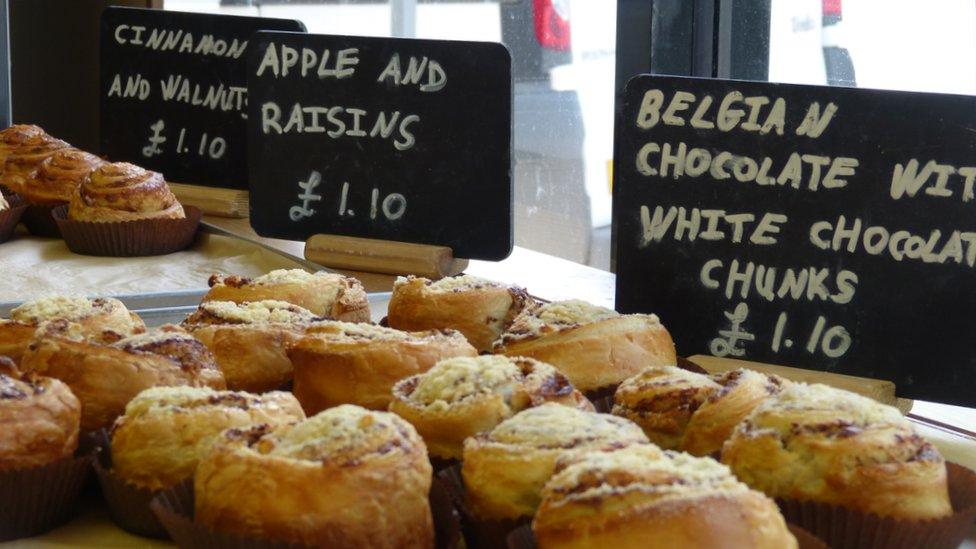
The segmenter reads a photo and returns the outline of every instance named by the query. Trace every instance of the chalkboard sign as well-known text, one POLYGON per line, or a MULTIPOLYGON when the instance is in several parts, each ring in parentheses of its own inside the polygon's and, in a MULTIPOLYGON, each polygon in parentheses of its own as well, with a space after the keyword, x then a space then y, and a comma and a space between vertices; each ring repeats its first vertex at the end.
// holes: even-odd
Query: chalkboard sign
POLYGON ((489 43, 316 35, 264 32, 254 35, 248 70, 251 224, 260 235, 301 240, 318 233, 449 246, 456 257, 497 260, 507 257, 512 250, 512 168, 511 159, 512 93, 510 54, 501 44, 489 43))
POLYGON ((618 274, 617 307, 623 312, 656 311, 674 336, 679 352, 744 358, 895 381, 900 396, 976 406, 976 228, 976 97, 668 77, 640 76, 629 82, 620 119, 615 157, 614 214, 618 274))
POLYGON ((304 31, 303 23, 291 20, 190 13, 133 8, 109 7, 102 12, 100 48, 100 118, 101 154, 114 161, 129 161, 164 174, 169 181, 237 189, 247 189, 246 136, 247 118, 246 52, 251 35, 258 30, 304 31))

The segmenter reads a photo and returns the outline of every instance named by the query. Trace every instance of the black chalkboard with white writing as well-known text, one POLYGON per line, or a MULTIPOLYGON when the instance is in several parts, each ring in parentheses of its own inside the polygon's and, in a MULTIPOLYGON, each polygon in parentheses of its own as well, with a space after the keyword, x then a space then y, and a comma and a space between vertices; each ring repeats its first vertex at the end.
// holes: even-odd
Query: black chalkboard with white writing
POLYGON ((458 258, 501 260, 512 250, 512 174, 511 151, 512 105, 511 61, 507 48, 496 43, 333 36, 264 32, 254 35, 248 67, 251 224, 260 235, 301 240, 319 233, 448 246, 458 258))
POLYGON ((626 88, 615 154, 614 214, 617 269, 617 308, 623 312, 652 311, 660 315, 683 355, 700 353, 743 358, 895 381, 900 396, 976 406, 976 240, 976 97, 639 75, 626 88))
POLYGON ((293 20, 232 16, 117 7, 108 7, 102 13, 100 47, 100 118, 101 154, 114 161, 129 161, 162 173, 170 181, 208 186, 247 189, 246 139, 247 131, 246 53, 250 36, 257 30, 304 31, 304 24, 293 20))

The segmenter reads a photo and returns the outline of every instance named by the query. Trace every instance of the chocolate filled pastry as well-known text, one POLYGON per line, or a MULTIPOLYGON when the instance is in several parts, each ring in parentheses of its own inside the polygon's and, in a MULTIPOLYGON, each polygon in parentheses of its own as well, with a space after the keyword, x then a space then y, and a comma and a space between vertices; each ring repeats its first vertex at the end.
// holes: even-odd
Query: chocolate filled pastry
POLYGON ((938 450, 925 440, 897 409, 856 394, 817 384, 792 383, 781 391, 777 398, 766 400, 738 425, 722 449, 722 459, 740 480, 772 497, 828 503, 882 516, 903 519, 932 519, 946 516, 952 512, 948 493, 946 464, 938 450))
POLYGON ((56 379, 28 374, 21 374, 10 359, 0 356, 0 472, 39 467, 73 455, 78 445, 81 405, 68 386, 56 379))
POLYGON ((427 371, 440 360, 460 356, 476 356, 477 352, 458 331, 405 332, 373 325, 329 321, 310 326, 303 337, 288 349, 288 356, 294 367, 294 392, 308 415, 341 404, 355 404, 373 409, 386 410, 390 403, 394 384, 401 379, 427 371))
POLYGON ((101 298, 91 299, 74 296, 49 296, 26 302, 10 311, 10 319, 0 320, 0 354, 11 358, 18 364, 40 324, 48 320, 61 319, 74 323, 76 332, 95 342, 110 343, 129 336, 144 332, 146 328, 143 322, 136 314, 129 311, 121 301, 113 298, 101 298))
POLYGON ((292 379, 293 366, 286 352, 286 346, 296 342, 309 324, 322 319, 302 307, 282 301, 266 300, 255 302, 206 301, 182 323, 183 327, 210 349, 224 375, 229 389, 256 392, 263 392, 279 388, 292 379))
POLYGON ((140 393, 127 404, 124 414, 115 421, 111 434, 112 471, 134 485, 155 491, 173 485, 193 475, 198 462, 209 450, 210 446, 223 430, 262 424, 273 427, 306 418, 297 400, 288 392, 270 392, 259 396, 244 392, 216 391, 208 387, 176 387, 154 387, 140 393))
POLYGON ((37 126, 17 125, 6 129, 0 135, 0 159, 2 159, 2 173, 0 173, 0 183, 12 191, 27 197, 29 193, 27 183, 43 161, 59 150, 70 148, 68 143, 50 136, 37 126))
POLYGON ((578 300, 549 303, 525 309, 492 348, 495 353, 513 356, 528 356, 551 364, 568 377, 576 388, 589 393, 612 387, 650 366, 675 364, 676 356, 674 344, 669 333, 655 315, 634 314, 625 315, 578 300))
POLYGON ((41 162, 35 171, 30 174, 22 184, 18 192, 33 204, 44 205, 55 205, 68 203, 78 188, 93 170, 105 162, 96 155, 72 148, 65 148, 56 151, 41 162))
POLYGON ((185 219, 184 210, 160 173, 150 171, 129 163, 120 162, 116 163, 105 163, 94 169, 76 190, 70 202, 66 216, 69 220, 101 223, 156 219, 185 219))
POLYGON ((276 427, 261 426, 226 430, 201 461, 195 476, 195 519, 220 532, 321 547, 348 548, 371 547, 382 548, 433 547, 434 531, 428 498, 432 472, 423 441, 410 424, 391 413, 370 411, 346 404, 328 410, 299 423, 276 427))
POLYGON ((768 549, 795 549, 798 545, 776 505, 771 499, 739 482, 726 467, 709 458, 697 458, 684 453, 662 452, 652 445, 635 445, 611 452, 593 452, 560 460, 556 472, 543 489, 542 502, 532 524, 539 549, 564 549, 605 547, 617 549, 670 548, 707 549, 718 547, 768 549))
POLYGON ((217 389, 226 388, 223 376, 206 346, 178 327, 167 326, 145 333, 128 337, 108 345, 86 339, 76 324, 63 320, 53 320, 45 323, 37 332, 22 360, 22 370, 60 379, 69 386, 82 403, 82 429, 88 431, 110 426, 115 419, 124 412, 126 404, 143 390, 156 386, 205 386, 217 389))
POLYGON ((524 289, 467 275, 433 281, 425 278, 412 277, 398 277, 394 285, 388 309, 387 321, 390 327, 408 331, 416 331, 436 329, 452 329, 460 331, 477 350, 482 351, 490 350, 493 342, 499 338, 520 312, 534 301, 524 289))
POLYGON ((670 366, 656 366, 648 369, 622 383, 615 393, 612 413, 631 420, 641 426, 651 441, 663 448, 682 450, 698 456, 711 455, 720 451, 723 443, 728 439, 736 425, 764 400, 779 393, 788 382, 779 377, 750 370, 740 369, 709 376, 670 366))
POLYGON ((357 279, 323 271, 312 273, 299 269, 280 269, 252 279, 247 277, 214 275, 209 280, 210 289, 202 301, 230 301, 238 303, 271 300, 285 301, 307 309, 317 316, 350 322, 370 322, 370 312, 368 300, 362 285, 357 279))
POLYGON ((425 373, 403 379, 394 386, 390 410, 412 423, 424 439, 431 455, 444 459, 460 459, 464 440, 478 433, 490 430, 502 421, 525 409, 551 402, 593 412, 593 406, 579 391, 574 389, 567 379, 550 365, 528 358, 483 355, 476 357, 458 357, 442 360, 425 373))
POLYGON ((532 516, 541 500, 541 489, 552 474, 557 458, 563 455, 595 450, 606 450, 649 441, 638 426, 625 419, 607 414, 600 414, 552 403, 548 403, 521 412, 497 425, 494 429, 466 439, 463 446, 462 474, 469 512, 478 520, 516 520, 532 516))

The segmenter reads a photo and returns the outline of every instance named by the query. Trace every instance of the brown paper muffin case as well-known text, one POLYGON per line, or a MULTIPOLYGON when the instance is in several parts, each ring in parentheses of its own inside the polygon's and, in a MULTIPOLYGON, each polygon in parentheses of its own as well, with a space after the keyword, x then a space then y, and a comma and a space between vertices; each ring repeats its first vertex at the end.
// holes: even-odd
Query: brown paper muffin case
MULTIPOLYGON (((507 549, 536 549, 537 545, 533 531, 530 525, 525 525, 514 530, 507 536, 507 549)), ((799 549, 828 549, 826 544, 819 539, 800 527, 793 525, 787 525, 789 530, 797 540, 799 549)))
POLYGON ((90 454, 63 458, 48 465, 28 469, 0 472, 0 542, 39 535, 65 523, 74 515, 79 494, 89 472, 92 459, 90 454))
POLYGON ((28 205, 19 195, 7 193, 3 193, 9 204, 9 208, 0 212, 0 243, 6 242, 12 235, 24 212, 28 209, 28 205))
POLYGON ((461 465, 456 465, 438 472, 436 477, 442 482, 459 514, 461 529, 468 549, 493 549, 506 547, 508 535, 515 530, 530 523, 532 517, 527 517, 517 520, 480 520, 476 518, 468 511, 465 500, 463 481, 461 475, 461 465))
POLYGON ((66 208, 66 205, 39 205, 29 204, 22 216, 21 221, 25 226, 30 234, 41 237, 52 238, 62 238, 62 233, 60 228, 55 220, 52 216, 52 212, 58 208, 66 208))
POLYGON ((52 217, 60 229, 66 244, 71 251, 78 254, 87 255, 117 257, 129 257, 163 255, 183 250, 193 243, 202 215, 201 209, 191 206, 184 207, 186 217, 182 219, 152 219, 118 222, 86 222, 67 219, 67 206, 61 206, 52 210, 52 217))
POLYGON ((169 535, 150 507, 150 502, 159 492, 134 485, 111 470, 111 447, 99 448, 93 463, 97 478, 112 521, 125 531, 141 536, 168 540, 169 535))
MULTIPOLYGON (((178 485, 160 492, 150 505, 152 509, 178 546, 185 549, 295 549, 304 547, 303 545, 271 540, 227 534, 215 531, 204 525, 193 521, 194 507, 193 481, 189 479, 178 485)), ((458 548, 461 540, 459 517, 444 486, 435 477, 431 487, 430 502, 436 536, 435 549, 453 549, 458 548)))

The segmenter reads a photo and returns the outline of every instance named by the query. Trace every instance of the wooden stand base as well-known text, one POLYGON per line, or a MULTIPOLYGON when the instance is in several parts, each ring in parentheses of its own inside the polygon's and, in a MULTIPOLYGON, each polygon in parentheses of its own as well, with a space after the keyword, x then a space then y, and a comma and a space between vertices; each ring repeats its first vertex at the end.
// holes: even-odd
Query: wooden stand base
POLYGON ((306 240, 305 257, 309 261, 333 268, 389 274, 413 275, 436 279, 459 274, 468 266, 468 259, 455 259, 452 250, 448 247, 408 243, 333 235, 315 235, 306 240))
POLYGON ((190 184, 169 182, 169 186, 182 204, 195 206, 202 210, 204 214, 234 218, 246 218, 249 214, 248 191, 235 189, 208 187, 190 184))

